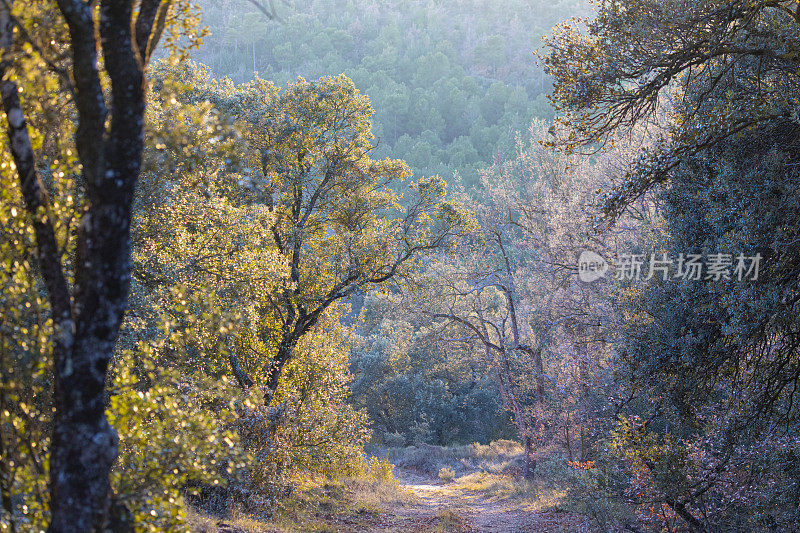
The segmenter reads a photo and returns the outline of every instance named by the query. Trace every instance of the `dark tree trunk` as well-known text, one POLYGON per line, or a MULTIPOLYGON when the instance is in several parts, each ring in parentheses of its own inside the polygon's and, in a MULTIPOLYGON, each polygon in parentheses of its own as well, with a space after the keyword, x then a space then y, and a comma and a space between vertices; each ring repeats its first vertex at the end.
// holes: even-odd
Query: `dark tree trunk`
MULTIPOLYGON (((83 169, 86 198, 81 217, 77 251, 74 264, 75 284, 70 290, 56 239, 47 190, 39 177, 16 82, 4 75, 0 90, 7 119, 9 143, 18 171, 23 198, 35 232, 38 264, 47 289, 54 326, 53 344, 55 416, 50 452, 50 533, 104 531, 109 524, 110 471, 117 455, 117 435, 105 417, 105 377, 126 307, 131 277, 130 246, 131 208, 143 150, 143 120, 145 105, 144 68, 163 27, 169 1, 141 0, 137 18, 133 18, 133 1, 101 0, 97 25, 95 6, 79 0, 58 0, 58 6, 69 28, 73 90, 78 119, 75 142, 83 169), (98 51, 101 47, 110 84, 111 106, 110 129, 106 124, 108 113, 99 71, 98 51)), ((14 36, 9 1, 0 7, 0 46, 10 59, 14 36)), ((6 58, 0 68, 5 75, 13 64, 6 58)))
POLYGON ((536 401, 540 406, 544 403, 545 395, 545 377, 542 354, 542 349, 539 348, 533 351, 533 356, 536 374, 536 389, 537 393, 536 397, 536 401))
POLYGON ((94 37, 79 33, 93 21, 90 9, 67 2, 59 2, 71 29, 74 70, 77 88, 76 101, 80 114, 77 144, 82 161, 87 161, 87 212, 82 216, 76 260, 76 281, 73 298, 76 327, 72 350, 57 362, 55 386, 56 413, 51 451, 51 532, 102 530, 107 522, 110 490, 109 474, 117 455, 117 436, 105 417, 105 379, 127 303, 131 277, 130 246, 131 207, 143 149, 144 82, 142 69, 134 53, 131 23, 132 2, 107 2, 101 2, 99 27, 106 69, 112 84, 110 132, 98 119, 106 115, 105 106, 87 99, 102 93, 92 77, 97 68, 96 52, 86 52, 87 48, 94 45, 94 37), (90 78, 78 80, 78 75, 90 78))
POLYGON ((298 337, 293 331, 284 335, 279 344, 275 357, 272 362, 268 374, 266 388, 265 402, 268 407, 271 404, 280 382, 282 371, 287 362, 291 360, 293 353, 298 341, 298 337))
POLYGON ((680 502, 676 502, 672 500, 667 500, 667 504, 684 520, 692 533, 705 533, 707 530, 701 521, 691 514, 684 504, 680 502))
POLYGON ((523 468, 523 478, 527 480, 533 480, 535 476, 536 466, 537 463, 534 456, 533 441, 530 436, 524 436, 523 439, 524 455, 525 453, 523 468))
POLYGON ((574 459, 570 434, 569 419, 564 421, 564 429, 566 449, 567 449, 569 460, 573 461, 574 459))
POLYGON ((267 378, 265 400, 265 405, 270 406, 278 388, 283 369, 288 362, 292 360, 298 343, 317 323, 323 312, 337 299, 330 298, 311 313, 307 313, 302 309, 295 315, 293 311, 294 307, 290 303, 290 316, 295 320, 285 329, 277 348, 276 354, 267 371, 267 378))

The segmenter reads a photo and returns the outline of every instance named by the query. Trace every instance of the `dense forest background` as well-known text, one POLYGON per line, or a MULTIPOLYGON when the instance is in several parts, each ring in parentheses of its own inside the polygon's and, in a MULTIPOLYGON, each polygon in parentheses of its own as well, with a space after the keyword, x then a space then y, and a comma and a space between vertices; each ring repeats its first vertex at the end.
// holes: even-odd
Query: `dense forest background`
POLYGON ((587 1, 536 2, 462 1, 448 2, 397 1, 393 2, 317 1, 276 6, 280 20, 270 21, 262 12, 245 2, 230 0, 201 3, 204 21, 211 33, 193 57, 209 67, 213 76, 230 78, 237 83, 249 80, 254 73, 281 86, 301 76, 308 79, 343 73, 355 82, 356 88, 370 97, 375 113, 372 124, 377 144, 374 157, 397 157, 405 160, 419 174, 449 177, 458 172, 468 186, 478 185, 477 171, 490 163, 494 157, 512 154, 518 133, 527 130, 533 118, 552 118, 553 112, 546 98, 552 83, 533 53, 543 47, 542 37, 562 21, 590 13, 587 1))

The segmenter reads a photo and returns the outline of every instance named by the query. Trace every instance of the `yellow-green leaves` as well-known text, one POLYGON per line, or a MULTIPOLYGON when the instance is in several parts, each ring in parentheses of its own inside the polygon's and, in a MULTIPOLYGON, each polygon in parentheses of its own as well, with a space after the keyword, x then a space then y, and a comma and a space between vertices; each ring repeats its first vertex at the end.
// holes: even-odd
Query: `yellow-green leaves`
POLYGON ((198 485, 219 485, 225 482, 223 474, 239 467, 233 446, 239 439, 228 428, 233 413, 220 399, 230 394, 225 381, 211 381, 200 375, 181 374, 176 368, 157 367, 158 351, 143 343, 136 352, 126 352, 117 360, 107 416, 120 436, 119 458, 112 475, 112 487, 132 514, 136 532, 189 531, 184 522, 186 510, 184 495, 188 487, 190 496, 198 485))

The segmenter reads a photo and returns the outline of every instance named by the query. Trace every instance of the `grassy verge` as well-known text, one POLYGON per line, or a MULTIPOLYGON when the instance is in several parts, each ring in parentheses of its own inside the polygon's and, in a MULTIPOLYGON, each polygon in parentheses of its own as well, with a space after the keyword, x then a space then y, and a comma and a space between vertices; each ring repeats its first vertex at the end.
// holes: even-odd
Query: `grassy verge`
MULTIPOLYGON (((368 468, 361 476, 341 477, 294 477, 295 487, 291 495, 280 500, 273 515, 267 519, 260 519, 234 512, 223 520, 195 511, 190 514, 189 521, 193 531, 200 533, 257 533, 310 532, 319 533, 368 530, 383 524, 391 509, 413 504, 414 497, 401 489, 391 472, 391 464, 387 472, 386 463, 378 468, 368 468)), ((374 466, 378 463, 374 461, 370 464, 374 466)))

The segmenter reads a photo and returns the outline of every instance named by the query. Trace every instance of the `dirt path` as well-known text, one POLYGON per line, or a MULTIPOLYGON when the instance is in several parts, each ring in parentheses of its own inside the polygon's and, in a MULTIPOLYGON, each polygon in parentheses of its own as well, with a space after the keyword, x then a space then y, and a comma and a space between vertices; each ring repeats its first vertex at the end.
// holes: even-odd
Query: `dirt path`
POLYGON ((482 493, 461 488, 456 484, 442 484, 435 480, 412 475, 402 476, 401 483, 402 487, 415 496, 416 503, 395 509, 393 519, 385 531, 399 531, 420 533, 430 531, 454 531, 482 533, 573 532, 589 531, 583 520, 573 515, 535 510, 519 500, 490 497, 482 493))
POLYGON ((290 515, 289 521, 283 520, 260 522, 246 519, 233 522, 211 520, 212 524, 203 529, 195 528, 198 533, 283 533, 289 532, 350 533, 595 533, 597 529, 590 527, 586 517, 560 510, 558 497, 545 492, 532 491, 523 495, 510 496, 508 491, 491 488, 481 489, 482 485, 464 479, 444 484, 437 478, 407 471, 395 471, 401 487, 393 486, 386 492, 361 492, 363 488, 353 490, 350 502, 336 511, 331 508, 330 495, 317 489, 315 496, 320 502, 309 514, 290 515), (324 498, 328 499, 328 510, 321 505, 324 498))

